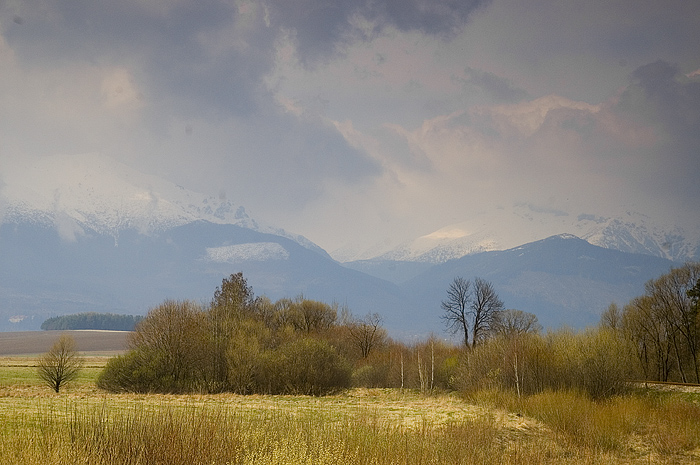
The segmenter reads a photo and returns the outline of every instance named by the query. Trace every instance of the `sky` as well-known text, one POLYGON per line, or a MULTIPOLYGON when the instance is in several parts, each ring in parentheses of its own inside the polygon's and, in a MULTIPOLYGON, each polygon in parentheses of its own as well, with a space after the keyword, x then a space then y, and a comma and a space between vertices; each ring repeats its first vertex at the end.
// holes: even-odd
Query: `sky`
POLYGON ((128 0, 97 2, 93 0, 0 0, 0 161, 96 152, 199 192, 224 197, 242 205, 259 221, 302 234, 332 253, 350 245, 359 249, 411 239, 494 209, 520 205, 557 214, 612 216, 635 210, 665 223, 700 229, 700 3, 687 0, 529 0, 231 0, 128 0))

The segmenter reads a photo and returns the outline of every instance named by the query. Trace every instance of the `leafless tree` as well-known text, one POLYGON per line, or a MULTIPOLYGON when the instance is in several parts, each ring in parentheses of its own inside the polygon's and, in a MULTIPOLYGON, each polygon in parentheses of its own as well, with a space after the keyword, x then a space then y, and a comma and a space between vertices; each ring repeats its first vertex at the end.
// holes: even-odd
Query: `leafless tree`
POLYGON ((378 345, 384 342, 386 338, 386 331, 381 326, 381 317, 376 313, 371 313, 360 319, 351 321, 348 326, 350 337, 359 350, 363 358, 367 358, 372 350, 378 345))
POLYGON ((619 330, 621 326, 622 320, 622 312, 620 308, 617 304, 613 302, 608 307, 601 315, 600 325, 603 327, 608 328, 612 330, 619 330))
POLYGON ((493 320, 491 330, 496 334, 504 336, 508 338, 523 335, 529 333, 538 333, 542 328, 538 321, 537 316, 531 313, 520 310, 512 309, 507 309, 496 313, 493 320))
POLYGON ((461 333, 463 337, 464 346, 469 346, 469 340, 470 326, 469 317, 471 298, 471 282, 461 277, 456 277, 449 286, 447 292, 447 299, 442 301, 441 307, 444 312, 440 317, 444 320, 448 330, 454 333, 461 333))
POLYGON ((493 321, 499 311, 503 311, 503 303, 498 296, 492 284, 489 282, 477 277, 474 281, 473 299, 470 308, 470 315, 472 319, 472 345, 475 346, 479 341, 487 336, 493 321))
POLYGON ((498 312, 503 311, 503 304, 491 283, 479 277, 475 278, 473 286, 470 281, 460 277, 456 277, 447 289, 448 298, 442 302, 441 306, 444 312, 441 317, 445 322, 448 329, 455 333, 459 332, 463 334, 465 347, 470 345, 474 346, 488 335, 492 324, 498 312))
POLYGON ((76 351, 74 338, 63 334, 54 344, 49 351, 39 360, 38 369, 38 375, 43 381, 57 393, 63 385, 75 379, 78 375, 83 364, 83 360, 76 351))

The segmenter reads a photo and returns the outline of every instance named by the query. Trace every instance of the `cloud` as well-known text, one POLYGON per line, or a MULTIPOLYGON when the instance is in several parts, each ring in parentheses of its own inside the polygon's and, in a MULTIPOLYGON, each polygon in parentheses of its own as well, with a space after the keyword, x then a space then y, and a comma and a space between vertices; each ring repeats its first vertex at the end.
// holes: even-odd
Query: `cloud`
POLYGON ((56 211, 54 218, 54 224, 57 232, 61 240, 65 242, 76 242, 78 237, 85 234, 84 230, 66 213, 62 211, 56 211))
POLYGON ((4 224, 3 223, 6 212, 6 202, 4 199, 3 191, 6 184, 5 183, 1 177, 0 180, 0 225, 4 224))
MULTIPOLYGON (((458 112, 426 119, 421 127, 412 130, 394 126, 394 134, 403 137, 413 153, 420 153, 427 161, 421 165, 400 163, 394 158, 385 158, 383 165, 400 184, 407 191, 402 200, 397 198, 394 210, 399 212, 401 200, 434 219, 436 223, 449 224, 449 218, 466 218, 483 208, 495 208, 499 205, 526 205, 534 211, 576 216, 586 214, 613 216, 634 208, 665 219, 682 213, 691 224, 700 192, 697 181, 700 163, 696 148, 700 146, 697 130, 700 113, 700 92, 695 83, 680 80, 677 68, 667 63, 650 63, 632 73, 630 83, 620 94, 596 105, 552 95, 508 105, 482 105, 458 112)), ((384 139, 376 137, 364 142, 366 150, 379 155, 391 153, 384 139)))
POLYGON ((700 143, 700 82, 686 80, 677 66, 664 61, 659 60, 637 68, 632 75, 632 83, 621 96, 618 104, 611 109, 620 118, 625 118, 646 126, 652 129, 656 135, 655 143, 648 150, 639 153, 640 162, 651 163, 657 172, 649 176, 650 189, 662 196, 674 196, 681 205, 688 207, 695 203, 700 196, 700 186, 694 173, 700 172, 700 158, 697 151, 700 143))
MULTIPOLYGON (((330 122, 306 112, 289 113, 277 103, 263 78, 274 68, 279 42, 295 20, 285 14, 287 7, 317 15, 316 2, 231 2, 207 0, 200 2, 117 2, 101 7, 89 1, 63 2, 40 1, 30 7, 22 3, 0 6, 23 19, 22 24, 3 25, 0 56, 10 56, 0 71, 3 113, 14 116, 0 121, 0 148, 6 153, 43 155, 100 151, 147 170, 163 173, 202 190, 227 188, 238 200, 255 198, 258 205, 276 200, 275 208, 298 209, 308 200, 322 194, 327 182, 352 182, 379 173, 379 167, 366 154, 350 145, 330 122)), ((342 40, 328 31, 307 37, 308 55, 313 55, 311 40, 342 40)), ((349 11, 337 17, 330 16, 329 24, 351 21, 349 11)), ((311 35, 301 17, 298 27, 311 35)))
POLYGON ((528 97, 528 93, 523 89, 516 87, 508 80, 500 77, 493 73, 472 68, 468 66, 465 71, 468 77, 465 81, 478 87, 491 96, 496 102, 503 103, 514 103, 523 100, 528 97))
POLYGON ((141 82, 152 102, 164 103, 176 101, 182 105, 179 111, 193 111, 193 101, 200 110, 247 115, 256 111, 258 99, 266 93, 260 78, 273 67, 276 32, 265 27, 263 8, 251 3, 247 10, 225 1, 204 0, 200 2, 160 2, 158 8, 149 6, 150 2, 124 1, 101 5, 88 1, 58 2, 39 2, 33 5, 17 4, 24 21, 22 27, 10 28, 6 35, 8 43, 13 47, 24 64, 40 68, 52 68, 70 63, 89 63, 106 64, 136 70, 135 79, 141 82))
POLYGON ((690 202, 700 194, 690 173, 698 172, 700 91, 697 77, 697 5, 680 0, 671 3, 596 0, 583 6, 560 1, 347 0, 168 0, 107 2, 38 0, 29 2, 0 2, 0 152, 4 158, 99 151, 144 171, 170 179, 186 187, 214 194, 224 189, 231 199, 248 207, 254 217, 312 236, 324 245, 356 235, 429 233, 487 205, 523 203, 554 211, 611 215, 615 206, 634 203, 669 212, 679 206, 697 212, 690 202))
POLYGON ((352 0, 333 2, 325 0, 271 0, 267 2, 272 25, 284 30, 291 30, 301 62, 307 65, 313 65, 320 61, 326 60, 341 50, 344 45, 359 39, 372 37, 388 27, 393 27, 401 31, 415 31, 447 38, 452 36, 463 27, 472 13, 477 9, 488 2, 487 0, 465 0, 457 2, 449 0, 352 0), (370 23, 362 27, 357 24, 360 19, 370 23))

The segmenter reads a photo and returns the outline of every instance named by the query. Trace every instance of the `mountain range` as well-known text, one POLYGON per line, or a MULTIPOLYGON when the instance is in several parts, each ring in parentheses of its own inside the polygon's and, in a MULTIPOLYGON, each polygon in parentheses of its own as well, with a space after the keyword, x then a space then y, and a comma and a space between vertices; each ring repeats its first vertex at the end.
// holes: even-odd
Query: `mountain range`
POLYGON ((450 226, 378 255, 341 263, 308 239, 276 227, 261 225, 240 206, 225 198, 197 194, 155 176, 143 174, 100 154, 57 156, 4 167, 0 175, 0 330, 37 329, 46 317, 86 311, 141 314, 166 299, 191 299, 207 303, 224 277, 242 270, 256 294, 275 299, 300 295, 346 306, 356 315, 378 311, 392 335, 405 337, 443 331, 438 308, 453 277, 481 277, 492 282, 507 306, 535 313, 543 325, 582 327, 596 322, 601 311, 614 300, 620 304, 643 292, 644 283, 683 261, 698 258, 698 240, 684 231, 656 227, 650 219, 633 213, 617 218, 547 212, 525 204, 492 212, 475 221, 450 226), (559 231, 544 239, 536 235, 549 229, 559 231), (509 218, 515 226, 503 228, 509 218))

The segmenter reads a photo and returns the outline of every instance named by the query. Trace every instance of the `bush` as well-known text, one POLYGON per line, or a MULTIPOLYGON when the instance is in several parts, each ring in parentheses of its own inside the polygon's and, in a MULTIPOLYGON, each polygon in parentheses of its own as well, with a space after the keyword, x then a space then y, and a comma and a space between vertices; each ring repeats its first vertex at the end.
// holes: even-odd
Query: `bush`
POLYGON ((113 392, 133 392, 138 393, 161 392, 174 392, 180 390, 175 388, 173 378, 165 371, 164 357, 160 356, 155 352, 150 352, 146 350, 131 350, 125 354, 110 359, 98 377, 96 383, 98 388, 113 392))
POLYGON ((626 341, 617 333, 608 329, 596 329, 577 334, 565 329, 542 336, 535 334, 514 338, 500 337, 493 338, 464 353, 461 361, 457 385, 460 389, 467 392, 485 389, 503 389, 515 391, 519 394, 533 394, 548 390, 572 389, 581 391, 595 399, 603 398, 622 393, 633 372, 633 355, 626 341))
POLYGON ((320 396, 349 387, 351 380, 351 370, 346 360, 340 356, 332 346, 325 341, 311 338, 304 338, 287 343, 276 349, 267 352, 263 355, 261 370, 259 374, 258 386, 261 391, 273 394, 291 394, 320 396))
POLYGON ((387 386, 387 381, 388 367, 382 366, 377 366, 370 364, 364 364, 352 372, 352 386, 356 387, 375 388, 387 386))

